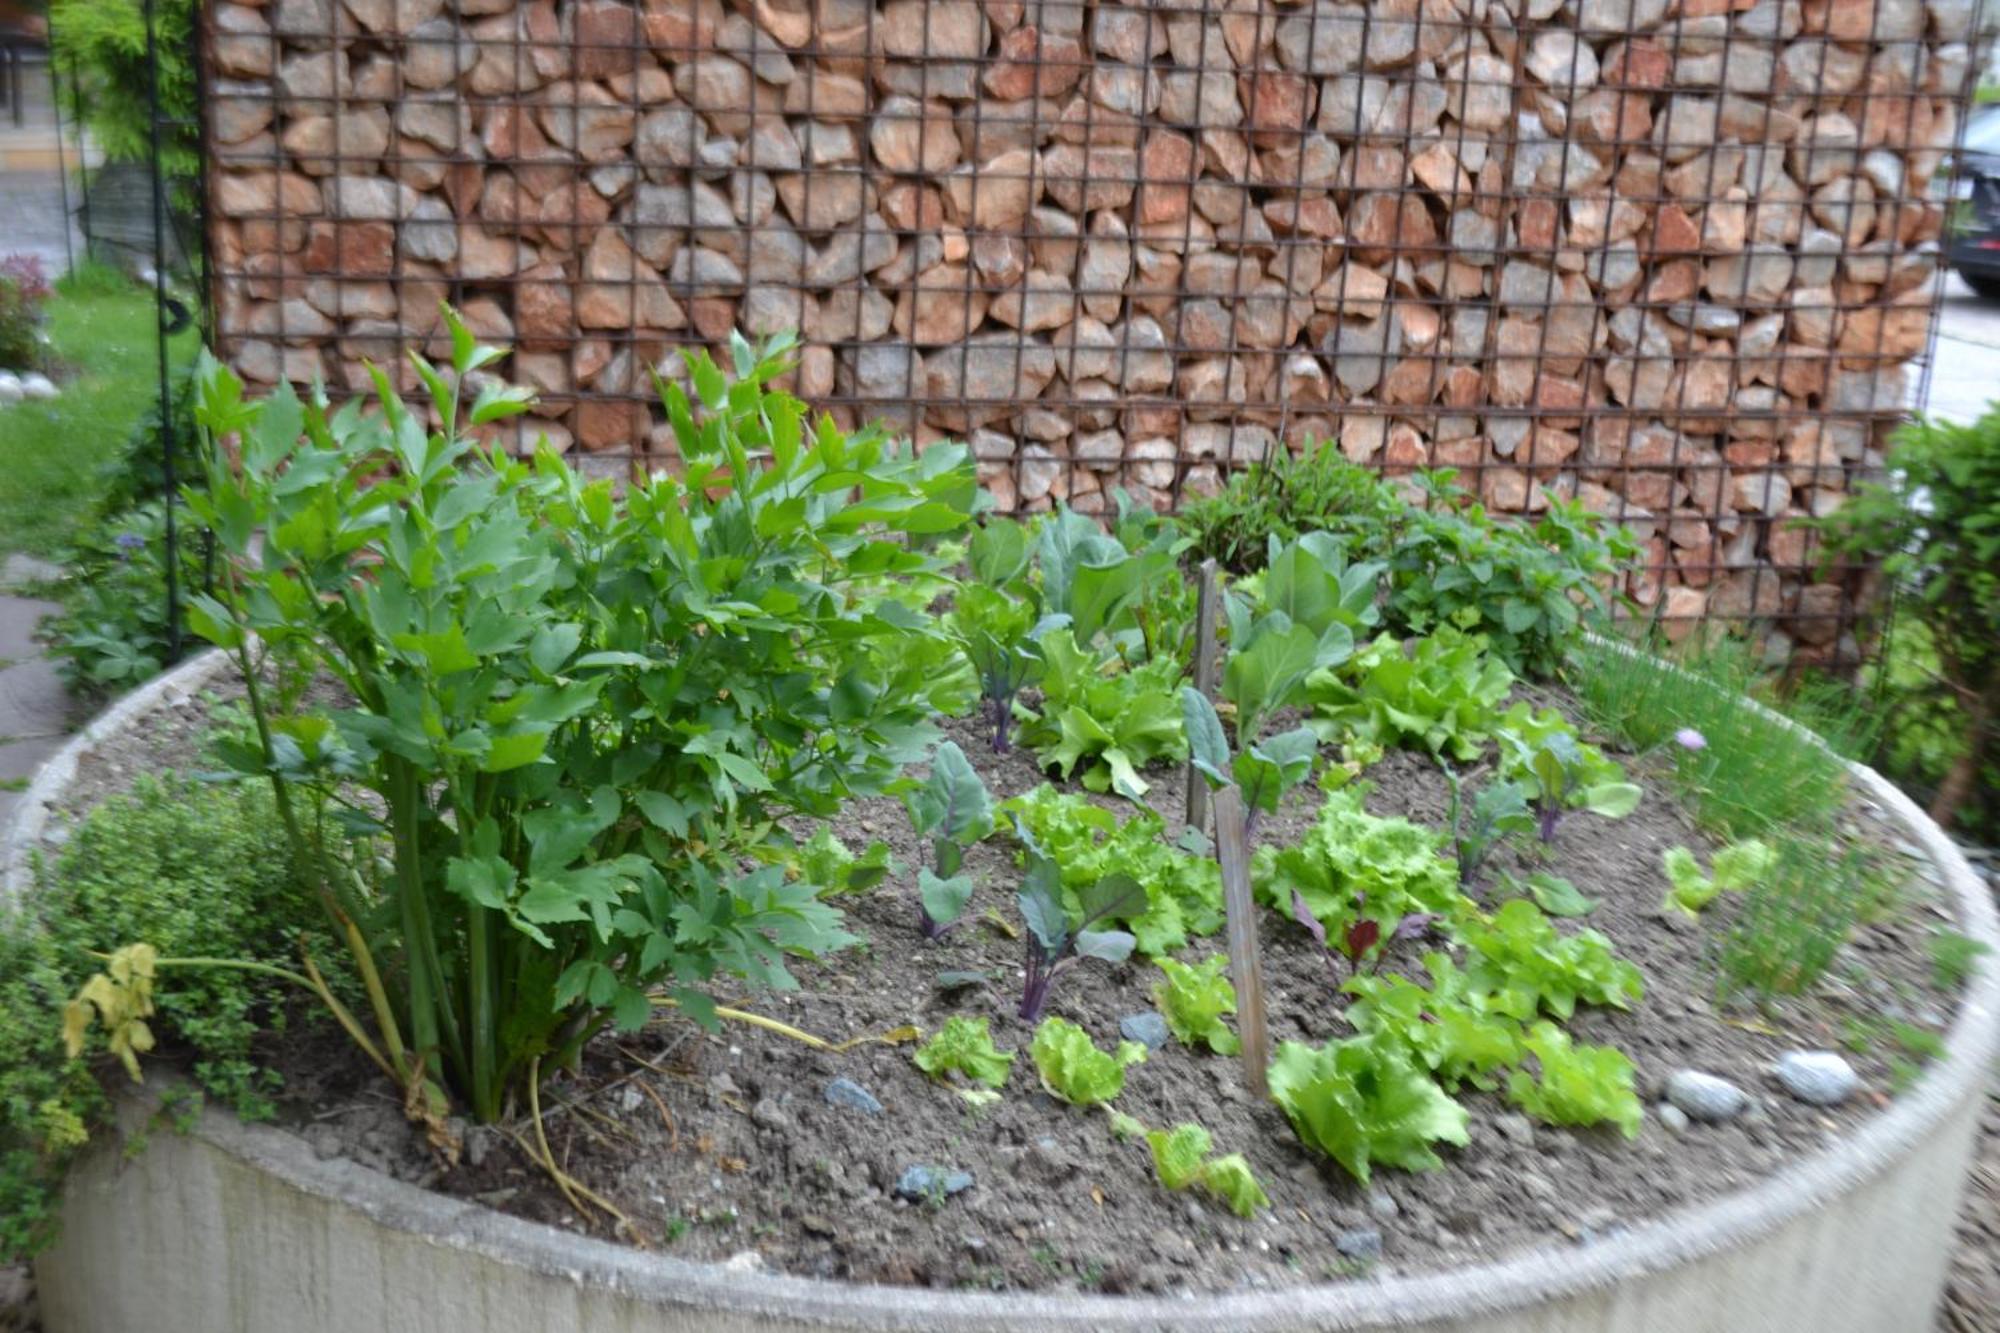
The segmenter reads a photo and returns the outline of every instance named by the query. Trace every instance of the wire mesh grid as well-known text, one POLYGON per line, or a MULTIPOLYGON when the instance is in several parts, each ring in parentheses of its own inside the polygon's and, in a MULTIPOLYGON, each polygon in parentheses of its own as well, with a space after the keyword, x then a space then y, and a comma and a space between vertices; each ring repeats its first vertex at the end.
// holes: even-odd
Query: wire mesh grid
POLYGON ((1390 474, 1450 466, 1490 509, 1532 514, 1553 494, 1630 523, 1647 548, 1627 592, 1674 627, 1711 619, 1762 622, 1812 661, 1849 657, 1867 570, 1824 572, 1799 518, 1827 513, 1870 470, 1926 359, 1945 202, 1937 185, 1977 61, 1973 0, 1216 0, 1140 5, 1054 0, 282 0, 207 8, 206 99, 215 327, 221 350, 253 381, 324 379, 334 396, 366 391, 370 363, 414 389, 404 352, 439 353, 440 301, 515 350, 509 375, 541 395, 524 427, 606 471, 673 465, 651 379, 680 375, 679 346, 796 330, 804 346, 791 388, 847 425, 882 417, 919 441, 966 440, 1000 509, 1102 511, 1118 486, 1162 509, 1218 487, 1230 469, 1317 439, 1390 474))

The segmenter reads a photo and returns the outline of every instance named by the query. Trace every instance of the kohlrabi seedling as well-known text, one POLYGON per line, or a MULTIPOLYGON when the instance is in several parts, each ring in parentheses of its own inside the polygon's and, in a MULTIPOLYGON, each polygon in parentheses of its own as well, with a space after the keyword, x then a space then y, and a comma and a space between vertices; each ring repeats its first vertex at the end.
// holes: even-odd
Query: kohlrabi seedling
MULTIPOLYGON (((1182 687, 1183 722, 1194 767, 1211 786, 1217 788, 1234 783, 1244 795, 1246 838, 1260 815, 1276 811, 1285 794, 1309 776, 1319 743, 1311 728, 1299 727, 1259 741, 1253 737, 1246 750, 1232 759, 1226 735, 1213 705, 1198 689, 1182 687)), ((1247 734, 1240 725, 1243 714, 1239 711, 1239 741, 1247 734)))
POLYGON ((1552 842, 1561 817, 1568 809, 1579 808, 1610 818, 1622 818, 1636 808, 1642 793, 1638 786, 1626 780, 1622 768, 1595 747, 1579 741, 1568 723, 1550 709, 1532 714, 1526 705, 1517 705, 1506 713, 1500 733, 1503 777, 1522 783, 1536 812, 1539 838, 1545 844, 1552 842))
POLYGON ((1479 789, 1469 804, 1463 800, 1464 786, 1459 774, 1447 764, 1443 764, 1451 792, 1449 820, 1461 888, 1475 890, 1484 866, 1494 849, 1508 836, 1536 829, 1539 825, 1521 784, 1503 779, 1491 781, 1479 789))
POLYGON ((1129 957, 1136 943, 1127 931, 1092 929, 1102 920, 1138 915, 1147 909, 1145 889, 1129 876, 1115 873, 1105 876, 1079 894, 1080 915, 1074 923, 1065 908, 1060 873, 1052 859, 1031 853, 1027 873, 1017 899, 1026 928, 1024 933, 1026 981, 1018 1015, 1023 1022, 1035 1023, 1042 1017, 1055 976, 1079 959, 1087 957, 1118 963, 1129 957))
POLYGON ((973 891, 972 879, 961 871, 965 850, 986 836, 993 828, 992 804, 986 788, 957 744, 946 740, 934 751, 929 779, 903 797, 916 836, 932 843, 932 865, 919 867, 920 929, 926 939, 935 939, 960 917, 973 891))

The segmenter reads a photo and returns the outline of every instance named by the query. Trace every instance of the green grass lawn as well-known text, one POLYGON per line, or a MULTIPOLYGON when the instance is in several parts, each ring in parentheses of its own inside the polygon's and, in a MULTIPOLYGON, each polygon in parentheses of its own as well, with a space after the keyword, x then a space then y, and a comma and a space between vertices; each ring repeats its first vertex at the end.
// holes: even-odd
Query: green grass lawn
MULTIPOLYGON (((102 487, 101 476, 120 454, 137 424, 156 402, 158 385, 153 291, 94 269, 65 280, 47 307, 48 328, 56 355, 69 372, 59 377, 63 392, 56 400, 20 403, 0 411, 0 553, 17 551, 46 556, 59 553, 87 524, 102 487)), ((176 337, 171 350, 177 364, 191 357, 198 342, 191 330, 176 337)))

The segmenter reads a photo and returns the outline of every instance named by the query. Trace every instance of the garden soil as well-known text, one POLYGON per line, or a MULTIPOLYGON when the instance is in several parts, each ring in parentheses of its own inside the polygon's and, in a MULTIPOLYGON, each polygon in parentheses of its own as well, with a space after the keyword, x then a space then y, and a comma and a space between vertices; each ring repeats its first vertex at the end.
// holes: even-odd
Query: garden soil
MULTIPOLYGON (((1494 870, 1552 870, 1601 903, 1580 925, 1601 931, 1645 974, 1646 996, 1631 1012, 1581 1009, 1568 1028, 1578 1040, 1613 1044, 1633 1058, 1648 1113, 1638 1137, 1533 1124, 1495 1096, 1466 1090, 1472 1142, 1428 1174, 1381 1170, 1368 1187, 1301 1147, 1279 1110, 1246 1094, 1238 1061, 1169 1044, 1129 1071, 1118 1109, 1157 1129, 1192 1121, 1210 1130, 1217 1152, 1245 1154, 1274 1206, 1245 1221, 1206 1197, 1164 1191, 1142 1142, 1119 1142, 1105 1113, 1067 1107, 1040 1090, 1016 1020, 1021 971, 1013 850, 1003 836, 976 846, 966 862, 979 887, 966 921, 935 944, 919 939, 913 874, 920 855, 896 801, 857 801, 834 825, 851 848, 886 839, 905 872, 872 891, 839 900, 862 943, 823 962, 795 962, 798 991, 719 997, 833 1042, 935 1029, 954 1014, 989 1017, 999 1046, 1022 1051, 1002 1099, 982 1109, 913 1068, 908 1044, 877 1040, 835 1054, 736 1020, 709 1034, 671 1012, 641 1033, 600 1039, 543 1093, 544 1129, 562 1167, 629 1217, 630 1231, 576 1211, 520 1146, 527 1122, 466 1130, 463 1161, 448 1170, 426 1152, 380 1079, 332 1034, 270 1052, 286 1079, 286 1119, 323 1156, 345 1156, 427 1186, 566 1229, 624 1238, 679 1256, 852 1281, 978 1289, 1191 1292, 1264 1288, 1488 1262, 1539 1247, 1578 1247, 1748 1185, 1849 1134, 1891 1099, 1900 1073, 1880 1026, 1891 1017, 1940 1032, 1951 1001, 1933 988, 1927 941, 1943 918, 1930 884, 1900 857, 1901 903, 1884 920, 1865 926, 1812 996, 1767 1007, 1717 1003, 1712 952, 1736 905, 1725 898, 1693 929, 1661 918, 1661 852, 1677 844, 1713 850, 1647 762, 1625 757, 1647 795, 1630 818, 1567 817, 1550 852, 1501 850, 1494 870), (1768 1067, 1785 1050, 1839 1047, 1860 1025, 1877 1035, 1851 1058, 1865 1090, 1838 1110, 1804 1106, 1779 1088, 1768 1067), (1731 1079, 1752 1093, 1752 1109, 1730 1124, 1670 1129, 1655 1112, 1666 1076, 1687 1066, 1731 1079), (899 1199, 894 1187, 911 1165, 969 1173, 972 1186, 947 1198, 899 1199), (877 1112, 828 1101, 834 1078, 858 1084, 881 1105, 877 1112)), ((1272 1039, 1318 1042, 1348 1034, 1324 956, 1294 924, 1265 912, 1260 923, 1272 1039)), ((1085 960, 1061 976, 1049 1006, 1110 1048, 1122 1018, 1150 1011, 1157 969, 1137 960, 1115 966, 1085 960)), ((80 808, 144 770, 196 767, 197 703, 85 761, 75 797, 80 808)), ((1448 787, 1429 761, 1396 750, 1368 771, 1370 811, 1443 825, 1448 787)), ((946 724, 999 799, 1043 781, 1029 754, 994 755, 969 723, 946 724)), ((1256 831, 1259 844, 1288 844, 1310 827, 1319 795, 1308 786, 1256 831)), ((1149 800, 1180 833, 1180 772, 1154 769, 1149 800)), ((1894 849, 1898 841, 1859 803, 1845 817, 1850 837, 1894 849)), ((1390 962, 1413 968, 1422 945, 1402 945, 1390 962)))

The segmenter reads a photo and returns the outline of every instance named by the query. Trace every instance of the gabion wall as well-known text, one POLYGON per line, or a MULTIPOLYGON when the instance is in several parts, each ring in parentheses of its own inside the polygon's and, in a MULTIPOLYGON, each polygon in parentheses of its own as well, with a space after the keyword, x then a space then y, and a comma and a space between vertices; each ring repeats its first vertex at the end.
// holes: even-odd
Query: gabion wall
POLYGON ((271 0, 208 6, 206 111, 216 324, 223 352, 253 381, 325 379, 336 394, 366 389, 364 367, 434 343, 443 299, 516 349, 510 374, 542 394, 529 428, 611 467, 672 462, 650 375, 678 373, 676 346, 797 329, 806 343, 794 389, 849 422, 884 416, 919 439, 967 439, 1001 509, 1103 508, 1118 485, 1162 507, 1217 487, 1228 467, 1317 438, 1384 470, 1459 467, 1493 509, 1534 512, 1548 486, 1631 523, 1649 549, 1629 592, 1680 625, 1708 618, 1760 621, 1813 661, 1849 654, 1860 571, 1822 580, 1797 516, 1827 513, 1872 465, 1927 345, 1943 199, 1932 178, 1951 143, 1973 58, 1975 0, 1218 0, 1200 5, 1021 0, 271 0))

